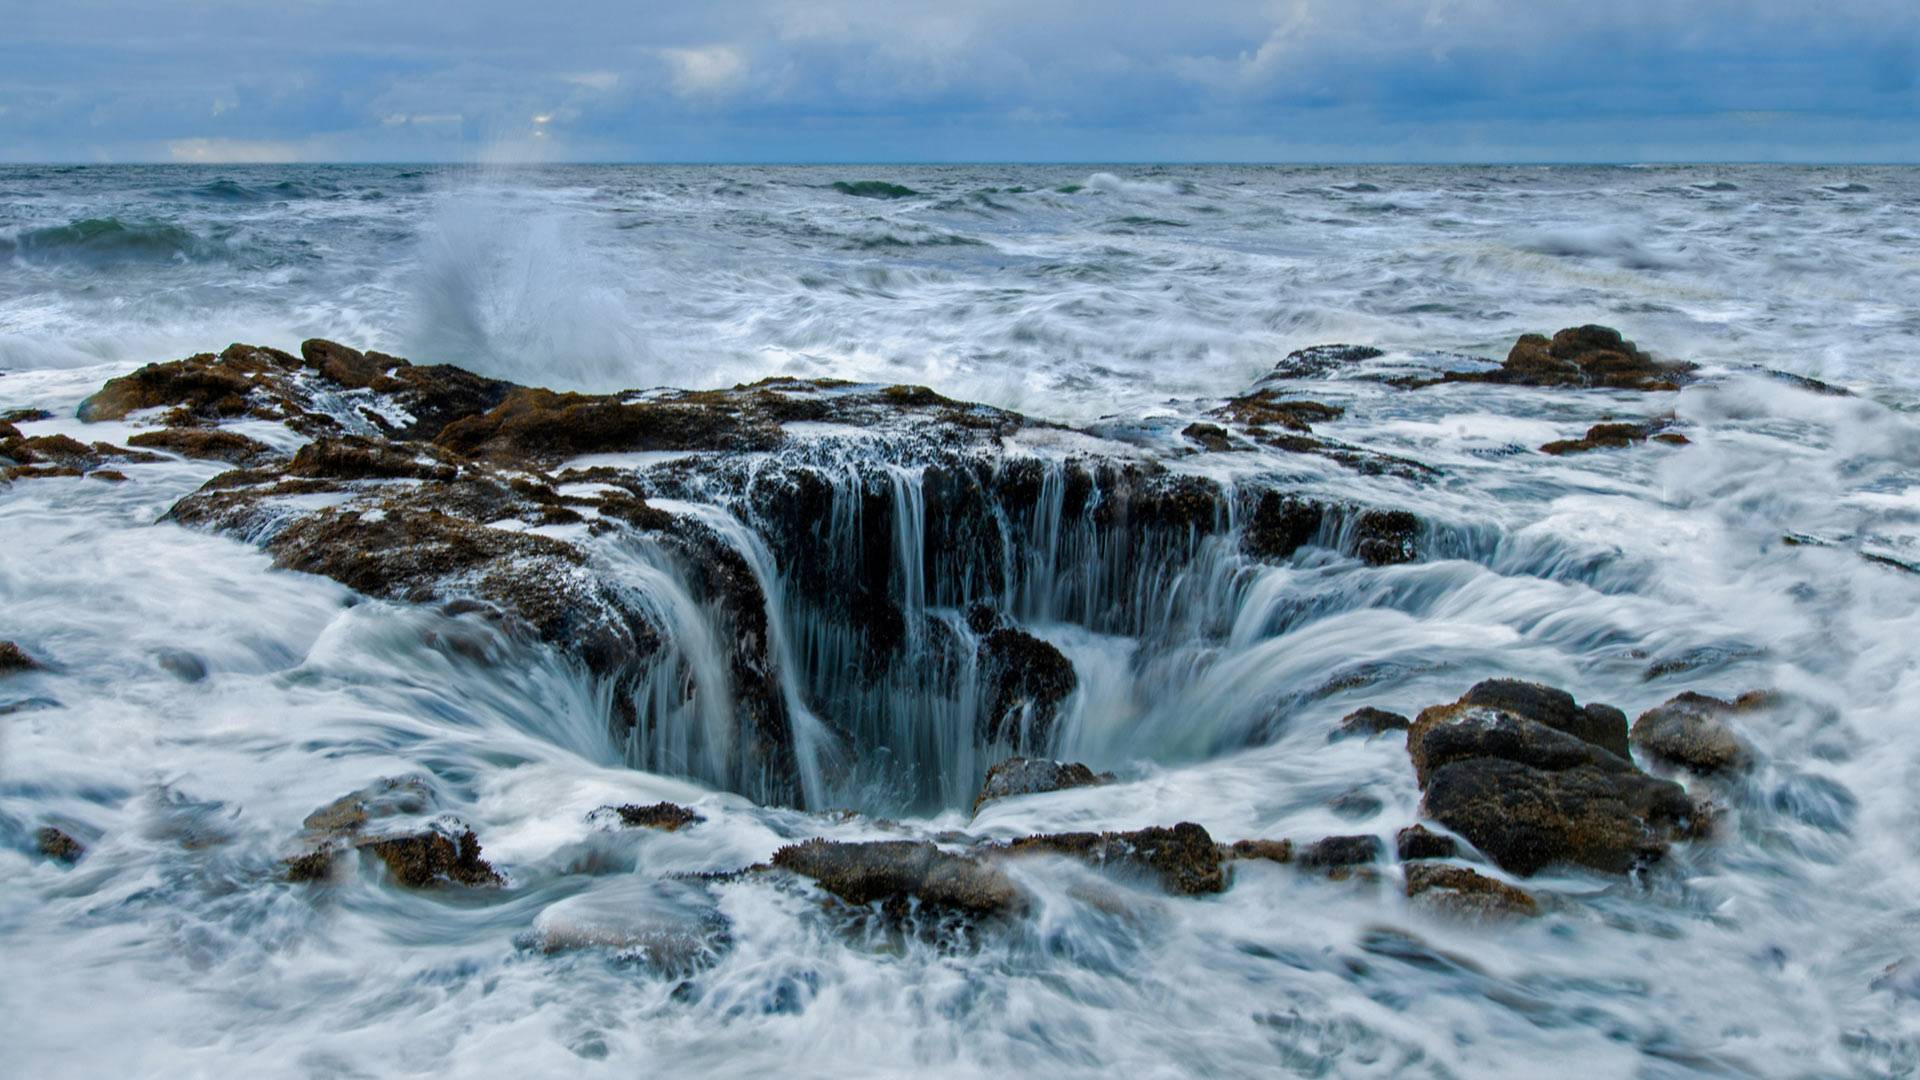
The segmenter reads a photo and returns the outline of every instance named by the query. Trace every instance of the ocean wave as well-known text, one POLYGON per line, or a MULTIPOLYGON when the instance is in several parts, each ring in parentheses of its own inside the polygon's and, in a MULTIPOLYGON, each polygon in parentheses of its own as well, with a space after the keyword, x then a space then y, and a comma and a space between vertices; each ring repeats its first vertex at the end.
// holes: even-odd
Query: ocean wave
POLYGON ((28 229, 11 238, 0 238, 0 253, 31 261, 72 261, 96 263, 161 261, 200 258, 209 253, 215 245, 181 226, 162 222, 129 222, 113 217, 80 219, 65 225, 28 229))
POLYGON ((1519 244, 1522 250, 1564 258, 1586 258, 1608 260, 1626 269, 1643 270, 1677 269, 1687 265, 1686 261, 1672 254, 1655 250, 1634 233, 1617 226, 1603 225, 1542 230, 1535 232, 1519 244))

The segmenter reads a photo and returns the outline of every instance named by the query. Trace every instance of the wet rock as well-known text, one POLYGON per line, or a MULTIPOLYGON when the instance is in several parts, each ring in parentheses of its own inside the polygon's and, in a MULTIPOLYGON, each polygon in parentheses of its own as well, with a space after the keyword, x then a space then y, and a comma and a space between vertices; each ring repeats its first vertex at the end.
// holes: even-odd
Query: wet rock
POLYGON ((1356 867, 1376 863, 1384 852, 1384 846, 1377 836, 1363 834, 1327 837, 1307 845, 1297 852, 1296 861, 1301 868, 1323 871, 1337 878, 1345 877, 1356 867))
POLYGON ((1268 490, 1261 494, 1242 537, 1242 549, 1254 557, 1277 559, 1289 558, 1319 535, 1326 513, 1325 507, 1320 503, 1268 490))
POLYGON ((890 914, 906 914, 916 903, 933 909, 975 916, 995 916, 1013 913, 1024 903, 1022 894, 1002 871, 979 858, 949 853, 926 841, 839 842, 815 839, 778 849, 773 856, 772 866, 812 879, 825 891, 854 906, 878 903, 890 914))
POLYGON ((98 480, 117 483, 126 481, 128 477, 122 472, 118 470, 105 468, 97 468, 85 474, 88 479, 98 480))
POLYGON ((627 804, 610 808, 624 826, 650 828, 671 832, 706 820, 703 816, 683 806, 665 801, 649 805, 627 804))
POLYGON ((1409 731, 1408 748, 1423 795, 1423 813, 1467 839, 1506 870, 1527 876, 1550 864, 1565 862, 1618 873, 1660 856, 1672 840, 1693 836, 1703 815, 1677 784, 1647 776, 1626 758, 1581 735, 1613 742, 1625 718, 1616 712, 1577 708, 1570 696, 1552 688, 1509 680, 1492 680, 1475 687, 1457 703, 1425 709, 1409 731))
POLYGON ((1396 835, 1397 858, 1403 862, 1418 860, 1453 858, 1457 852, 1457 843, 1452 837, 1436 834, 1418 823, 1400 830, 1396 835))
POLYGON ((242 416, 265 408, 270 400, 286 396, 281 384, 301 364, 298 359, 277 350, 235 344, 219 355, 200 354, 183 360, 147 365, 128 375, 109 380, 102 389, 82 402, 77 413, 84 422, 119 420, 136 411, 170 405, 178 411, 178 419, 189 423, 242 416))
POLYGON ((1234 449, 1233 439, 1225 429, 1217 425, 1200 422, 1196 422, 1183 429, 1182 435, 1198 444, 1205 450, 1212 452, 1222 452, 1234 449))
POLYGON ((366 353, 323 339, 311 339, 301 343, 300 350, 303 362, 327 378, 349 389, 370 389, 390 368, 408 366, 408 362, 376 353, 366 353))
POLYGON ((1663 856, 1671 840, 1691 837, 1699 813, 1680 786, 1633 771, 1609 770, 1586 764, 1552 771, 1500 758, 1478 757, 1451 762, 1434 771, 1421 804, 1426 815, 1466 838, 1504 869, 1527 877, 1554 863, 1570 863, 1606 872, 1623 873, 1663 856))
POLYGON ((1052 644, 1019 630, 1004 627, 990 632, 979 644, 978 659, 984 707, 978 735, 986 743, 1006 743, 1016 748, 1048 746, 1053 725, 1064 700, 1078 687, 1078 678, 1070 661, 1052 644))
POLYGON ((1344 716, 1339 725, 1329 736, 1329 741, 1355 737, 1371 738, 1392 731, 1407 731, 1410 725, 1409 719, 1405 716, 1368 706, 1358 709, 1344 716))
POLYGON ((302 826, 310 836, 325 838, 345 837, 358 833, 370 822, 391 817, 426 813, 434 804, 433 792, 427 780, 419 775, 383 778, 314 810, 303 819, 302 826))
POLYGON ((1551 339, 1539 334, 1521 335, 1498 370, 1446 373, 1440 378, 1407 385, 1429 385, 1434 382, 1471 382, 1544 387, 1595 388, 1652 391, 1676 391, 1695 368, 1690 364, 1658 361, 1610 328, 1593 324, 1560 330, 1551 339))
POLYGON ((1289 839, 1244 839, 1235 842, 1225 850, 1226 857, 1242 860, 1264 860, 1284 864, 1292 862, 1295 847, 1289 839))
POLYGON ((4 413, 0 413, 0 432, 16 424, 41 421, 53 418, 53 413, 45 409, 39 408, 23 408, 10 410, 4 413))
POLYGON ((1596 702, 1581 708, 1571 695, 1561 690, 1541 684, 1511 679, 1490 679, 1474 685, 1455 705, 1494 707, 1569 734, 1600 747, 1623 759, 1628 757, 1627 721, 1624 712, 1596 702))
POLYGON ((1288 397, 1281 390, 1260 390, 1232 399, 1211 413, 1250 428, 1276 427, 1288 431, 1310 433, 1314 423, 1336 419, 1344 414, 1344 409, 1314 401, 1288 397))
POLYGON ((1344 368, 1386 355, 1380 350, 1372 347, 1341 344, 1328 344, 1308 347, 1290 353, 1278 363, 1268 378, 1285 379, 1299 379, 1324 377, 1344 368))
POLYGON ((1112 773, 1097 774, 1083 764, 1021 757, 1012 757, 997 763, 988 770, 982 788, 973 805, 972 812, 977 814, 982 805, 995 799, 1021 795, 1043 793, 1077 787, 1098 785, 1111 782, 1115 779, 1112 773))
POLYGON ((504 884, 504 879, 481 855, 481 847, 473 830, 467 829, 455 836, 433 829, 415 834, 365 841, 358 845, 383 861, 398 884, 411 888, 427 888, 447 882, 468 886, 495 886, 504 884))
POLYGON ((547 954, 584 949, 603 949, 669 974, 687 975, 710 967, 731 945, 729 922, 716 908, 700 882, 644 880, 621 886, 601 888, 552 903, 540 912, 522 943, 547 954))
POLYGON ((1550 455, 1560 456, 1600 449, 1618 449, 1650 440, 1670 445, 1685 445, 1690 442, 1684 434, 1667 430, 1665 421, 1656 420, 1641 422, 1611 422, 1592 425, 1582 438, 1554 441, 1540 446, 1541 451, 1550 455))
POLYGON ((161 668, 184 682, 198 682, 206 678, 208 670, 204 661, 193 653, 177 649, 162 649, 156 656, 156 661, 161 668))
POLYGON ((1405 895, 1417 906, 1456 917, 1463 917, 1472 921, 1489 921, 1517 917, 1537 917, 1540 913, 1539 904, 1532 895, 1521 889, 1462 867, 1432 863, 1416 863, 1405 867, 1405 895))
POLYGON ((1000 846, 997 852, 1008 856, 1055 854, 1075 858, 1097 867, 1119 869, 1150 876, 1170 893, 1189 895, 1221 892, 1226 885, 1220 850, 1205 829, 1194 823, 1181 823, 1171 827, 1153 827, 1127 832, 1044 834, 1017 839, 1000 846))
POLYGON ((1383 805, 1380 799, 1361 788, 1355 788, 1339 794, 1328 801, 1327 806, 1336 816, 1348 821, 1360 821, 1377 815, 1382 809, 1383 805))
POLYGON ((1355 555, 1369 566, 1383 566, 1413 562, 1418 556, 1419 521, 1408 511, 1365 510, 1355 520, 1355 555))
POLYGON ((595 453, 658 450, 769 450, 784 439, 773 419, 735 399, 689 395, 666 401, 626 402, 614 396, 559 393, 542 389, 520 388, 510 391, 500 404, 483 414, 457 420, 442 430, 435 440, 444 447, 474 457, 552 465, 568 458, 595 453))
POLYGON ((245 435, 216 428, 165 428, 136 434, 127 439, 128 446, 172 453, 189 458, 217 460, 235 464, 242 464, 272 456, 274 452, 271 447, 245 435))
POLYGON ((86 852, 86 846, 66 832, 56 827, 48 826, 37 830, 35 834, 36 849, 42 856, 54 861, 70 865, 78 862, 86 852))
POLYGON ((15 642, 8 640, 0 640, 0 676, 21 672, 39 670, 43 669, 43 665, 28 654, 15 642))
POLYGON ((1771 703, 1767 695, 1746 695, 1732 702, 1689 691, 1678 695, 1635 719, 1630 735, 1632 747, 1644 758, 1665 766, 1683 768, 1702 775, 1746 772, 1753 766, 1753 750, 1728 721, 1731 717, 1764 709, 1771 703))

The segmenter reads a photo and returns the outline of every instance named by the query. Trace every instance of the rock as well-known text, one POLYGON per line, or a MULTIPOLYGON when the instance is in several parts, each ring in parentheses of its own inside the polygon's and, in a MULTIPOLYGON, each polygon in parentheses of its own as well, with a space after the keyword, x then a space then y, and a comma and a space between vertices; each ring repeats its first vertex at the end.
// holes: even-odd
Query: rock
POLYGON ((1527 877, 1552 864, 1569 863, 1620 874, 1663 856, 1671 840, 1691 836, 1698 811, 1679 786, 1630 770, 1607 770, 1588 764, 1549 770, 1499 758, 1478 757, 1450 762, 1433 772, 1422 802, 1423 813, 1469 840, 1503 869, 1527 877))
POLYGON ((70 865, 78 862, 86 852, 86 846, 64 831, 58 828, 48 826, 38 829, 35 835, 36 849, 41 855, 54 861, 70 865))
POLYGON ((1604 707, 1577 708, 1571 696, 1552 688, 1509 679, 1480 683, 1454 704, 1424 709, 1409 730, 1408 749, 1423 796, 1423 812, 1471 842, 1503 868, 1526 877, 1551 864, 1566 862, 1621 873, 1664 853, 1669 841, 1694 836, 1704 816, 1677 784, 1647 776, 1626 758, 1600 744, 1616 742, 1625 716, 1604 707))
POLYGON ((128 446, 174 453, 184 457, 224 461, 229 463, 240 464, 271 456, 273 452, 271 447, 247 436, 215 428, 166 428, 136 434, 127 439, 128 446))
POLYGON ((1453 858, 1457 852, 1457 843, 1452 837, 1436 834, 1417 823, 1400 830, 1396 835, 1397 858, 1403 862, 1419 860, 1453 858))
POLYGON ((1083 764, 1019 757, 1012 757, 997 763, 988 770, 982 788, 973 805, 972 812, 977 814, 981 806, 994 799, 1110 783, 1114 778, 1113 773, 1097 774, 1083 764))
POLYGON ((978 659, 984 707, 979 726, 979 736, 984 743, 1003 743, 1019 748, 1048 746, 1053 725, 1064 700, 1078 687, 1078 678, 1070 661, 1052 644, 1019 630, 1004 627, 990 632, 979 644, 978 659))
POLYGON ((1217 425, 1200 422, 1196 422, 1183 429, 1182 434, 1199 445, 1205 450, 1213 452, 1222 452, 1234 449, 1233 439, 1225 429, 1217 425))
POLYGON ((1346 715, 1335 730, 1329 734, 1329 741, 1354 737, 1370 738, 1392 731, 1407 731, 1411 723, 1406 716, 1371 707, 1363 707, 1346 715))
POLYGON ((54 414, 43 408, 19 408, 0 413, 0 432, 18 423, 28 423, 52 419, 54 414))
POLYGON ((1500 368, 1491 371, 1447 372, 1438 379, 1411 382, 1409 386, 1431 385, 1436 382, 1471 382, 1544 387, 1596 388, 1647 391, 1676 391, 1694 369, 1692 364, 1659 362, 1609 327, 1593 325, 1562 329, 1550 339, 1538 334, 1521 335, 1500 368))
POLYGON ((420 776, 384 777, 368 786, 350 793, 313 811, 303 819, 302 827, 313 838, 340 838, 357 834, 370 822, 395 816, 423 814, 434 806, 433 792, 427 780, 420 776))
POLYGON ((1558 456, 1606 448, 1619 449, 1641 442, 1652 440, 1671 445, 1687 445, 1690 441, 1683 434, 1665 430, 1666 420, 1655 420, 1642 422, 1613 422, 1593 425, 1582 438, 1550 442, 1540 447, 1542 452, 1558 456))
POLYGON ((1326 516, 1325 507, 1319 503, 1269 490, 1261 493, 1242 538, 1242 549, 1254 557, 1277 559, 1289 558, 1319 535, 1326 516))
POLYGON ((1323 378, 1339 369, 1386 355, 1380 350, 1372 347, 1341 344, 1326 344, 1313 346, 1291 352, 1277 364, 1269 378, 1284 379, 1323 378))
POLYGON ((628 827, 643 827, 673 832, 689 825, 700 823, 706 820, 703 816, 683 806, 665 801, 645 806, 628 804, 610 808, 618 817, 621 823, 628 827))
POLYGON ((1511 679, 1489 679, 1475 685, 1455 704, 1489 706, 1515 714, 1567 733, 1600 747, 1624 759, 1628 757, 1627 721, 1624 713, 1610 706, 1592 703, 1582 709, 1567 692, 1540 684, 1511 679))
POLYGON ((685 977, 710 966, 731 946, 729 922, 717 909, 700 882, 644 880, 605 886, 549 904, 535 918, 523 944, 548 954, 584 949, 603 949, 641 962, 658 971, 685 977))
POLYGON ((1382 801, 1362 788, 1354 788, 1334 796, 1326 805, 1336 816, 1348 821, 1360 821, 1377 815, 1383 808, 1382 801))
POLYGON ((346 346, 322 339, 311 339, 301 343, 300 350, 304 363, 340 385, 352 389, 369 389, 392 367, 407 366, 407 362, 375 353, 362 353, 346 346))
POLYGON ((0 640, 0 676, 27 671, 42 670, 44 665, 29 655, 14 642, 9 640, 0 640))
POLYGON ((1301 868, 1324 871, 1337 879, 1346 877, 1353 868, 1377 862, 1384 851, 1384 846, 1378 837, 1365 834, 1327 837, 1307 845, 1298 851, 1296 861, 1301 868))
POLYGON ((1418 906, 1474 921, 1487 921, 1515 917, 1537 917, 1540 913, 1538 902, 1526 891, 1463 867, 1431 863, 1417 863, 1405 867, 1405 895, 1418 906))
POLYGON ((1025 898, 1004 873, 982 859, 949 853, 926 841, 840 842, 816 838, 779 849, 773 856, 772 866, 815 880, 823 890, 854 906, 878 903, 890 914, 906 914, 915 903, 939 911, 975 916, 1003 916, 1019 910, 1025 898))
POLYGON ((1265 839, 1245 839, 1234 842, 1224 853, 1229 857, 1241 860, 1259 859, 1283 864, 1292 862, 1295 847, 1290 840, 1284 839, 1275 840, 1265 839))
POLYGON ((504 879, 481 855, 481 847, 473 830, 465 829, 455 837, 437 830, 430 830, 415 834, 366 841, 357 846, 370 851, 386 864, 397 883, 410 888, 428 888, 446 881, 467 886, 495 886, 504 884, 504 879))
POLYGON ((296 358, 279 351, 235 344, 218 356, 203 353, 180 361, 147 365, 126 376, 109 380, 102 389, 82 402, 77 413, 83 422, 121 420, 134 411, 172 405, 187 422, 235 417, 266 409, 266 399, 284 396, 278 384, 301 364, 296 358))
POLYGON ((1231 399, 1224 405, 1211 413, 1250 428, 1276 427, 1299 433, 1311 433, 1313 423, 1336 419, 1344 414, 1344 409, 1319 402, 1288 397, 1280 391, 1267 388, 1231 399))
POLYGON ((1702 775, 1746 772, 1752 768, 1754 756, 1751 748, 1728 721, 1729 717, 1767 707, 1766 695, 1744 695, 1739 701, 1731 702, 1689 691, 1675 696, 1662 705, 1643 713, 1633 724, 1630 737, 1633 748, 1644 757, 1664 766, 1683 768, 1702 775))
POLYGON ((1366 510, 1355 521, 1355 555, 1369 566, 1384 566, 1413 562, 1418 556, 1419 521, 1410 513, 1405 511, 1366 510))
POLYGON ((1017 839, 999 847, 996 854, 1010 855, 1057 854, 1079 859, 1097 867, 1126 870, 1152 877, 1171 894, 1191 895, 1224 891, 1225 879, 1220 851, 1204 828, 1194 823, 1181 823, 1171 827, 1153 827, 1127 832, 1044 834, 1017 839))

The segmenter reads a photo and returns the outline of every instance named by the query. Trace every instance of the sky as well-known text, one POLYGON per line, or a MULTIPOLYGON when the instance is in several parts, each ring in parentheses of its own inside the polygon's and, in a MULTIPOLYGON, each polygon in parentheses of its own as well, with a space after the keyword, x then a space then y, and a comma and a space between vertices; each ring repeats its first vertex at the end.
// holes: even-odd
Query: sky
POLYGON ((1155 161, 1813 161, 1920 162, 1920 0, 1178 0, 805 0, 0 0, 0 161, 631 161, 638 162, 1155 161))

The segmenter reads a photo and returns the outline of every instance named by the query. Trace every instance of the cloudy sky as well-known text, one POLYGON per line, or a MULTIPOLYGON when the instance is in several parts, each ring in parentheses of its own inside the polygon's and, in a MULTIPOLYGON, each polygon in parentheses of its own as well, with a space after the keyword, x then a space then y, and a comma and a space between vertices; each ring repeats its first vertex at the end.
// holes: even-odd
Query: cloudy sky
POLYGON ((0 161, 384 160, 857 161, 1027 160, 1440 161, 1814 160, 1920 161, 1920 2, 1899 0, 1120 0, 276 0, 0 0, 0 161))

